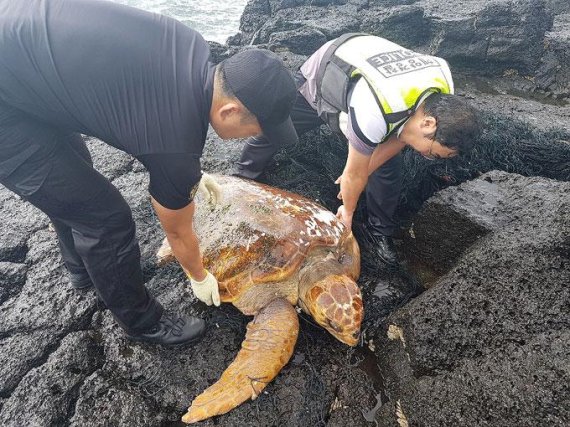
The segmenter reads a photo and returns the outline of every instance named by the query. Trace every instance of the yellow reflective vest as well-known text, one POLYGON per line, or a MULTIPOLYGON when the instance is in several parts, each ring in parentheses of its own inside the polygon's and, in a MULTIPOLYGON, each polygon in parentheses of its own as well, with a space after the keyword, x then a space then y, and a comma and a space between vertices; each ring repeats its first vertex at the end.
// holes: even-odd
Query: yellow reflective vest
POLYGON ((333 129, 338 131, 338 117, 339 113, 348 111, 348 91, 350 82, 361 77, 365 79, 375 97, 387 124, 387 137, 413 113, 417 102, 430 92, 453 93, 454 87, 448 64, 444 59, 415 52, 380 37, 363 34, 345 34, 337 39, 331 44, 322 58, 317 76, 317 112, 333 129))

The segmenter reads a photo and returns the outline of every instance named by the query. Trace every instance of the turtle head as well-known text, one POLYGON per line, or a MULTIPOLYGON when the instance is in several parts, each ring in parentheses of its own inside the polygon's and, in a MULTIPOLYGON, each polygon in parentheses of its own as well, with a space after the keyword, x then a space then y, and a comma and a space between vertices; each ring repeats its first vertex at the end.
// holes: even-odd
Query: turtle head
POLYGON ((347 345, 354 346, 358 343, 363 315, 363 304, 360 290, 355 281, 345 275, 330 275, 315 283, 307 289, 304 296, 301 300, 301 307, 313 317, 316 321, 336 338, 347 345))

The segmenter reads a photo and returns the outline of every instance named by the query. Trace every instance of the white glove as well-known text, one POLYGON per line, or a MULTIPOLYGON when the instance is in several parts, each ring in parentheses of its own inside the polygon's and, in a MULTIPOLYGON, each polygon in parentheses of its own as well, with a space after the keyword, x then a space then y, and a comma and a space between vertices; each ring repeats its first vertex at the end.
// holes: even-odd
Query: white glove
POLYGON ((221 187, 211 175, 204 173, 201 178, 199 186, 199 190, 203 192, 208 199, 210 204, 214 206, 221 201, 221 196, 222 192, 221 187))
POLYGON ((198 281, 194 279, 188 274, 187 275, 190 280, 192 289, 196 297, 203 302, 209 306, 213 303, 216 307, 220 305, 220 298, 217 279, 209 272, 206 269, 206 277, 202 281, 198 281))

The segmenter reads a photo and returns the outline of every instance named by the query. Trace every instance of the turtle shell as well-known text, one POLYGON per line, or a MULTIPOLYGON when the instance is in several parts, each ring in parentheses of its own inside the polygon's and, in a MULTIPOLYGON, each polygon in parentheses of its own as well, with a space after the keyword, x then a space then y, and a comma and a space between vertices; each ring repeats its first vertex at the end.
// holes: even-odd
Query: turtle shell
POLYGON ((217 176, 223 195, 217 205, 211 206, 198 194, 194 224, 200 243, 205 267, 217 277, 222 301, 232 303, 245 314, 255 314, 272 299, 283 297, 296 305, 298 297, 298 272, 309 259, 322 258, 333 255, 338 259, 344 242, 350 234, 334 214, 318 204, 302 196, 237 177, 217 176))

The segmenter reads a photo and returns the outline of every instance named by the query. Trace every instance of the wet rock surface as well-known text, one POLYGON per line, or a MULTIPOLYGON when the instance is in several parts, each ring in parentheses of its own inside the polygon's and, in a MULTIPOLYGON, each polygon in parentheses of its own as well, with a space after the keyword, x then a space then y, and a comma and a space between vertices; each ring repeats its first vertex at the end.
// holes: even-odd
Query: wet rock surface
MULTIPOLYGON (((457 90, 487 113, 485 147, 496 145, 501 149, 483 150, 460 164, 426 166, 407 152, 407 189, 401 204, 413 214, 421 202, 441 188, 405 226, 398 247, 403 263, 398 270, 383 269, 363 247, 362 286, 366 312, 363 345, 349 350, 302 315, 300 336, 292 360, 259 398, 202 425, 255 426, 334 426, 397 425, 406 419, 410 426, 474 426, 567 425, 570 419, 569 372, 569 239, 570 121, 568 63, 568 1, 485 1, 385 0, 251 0, 241 20, 241 30, 227 45, 211 44, 217 61, 251 44, 275 50, 293 70, 321 43, 347 31, 369 31, 422 51, 448 56, 456 76, 457 90), (479 176, 494 168, 529 176, 495 171, 479 176)), ((230 306, 210 309, 194 299, 178 266, 157 267, 154 256, 163 236, 146 191, 148 176, 140 163, 93 138, 87 140, 96 167, 115 184, 130 204, 137 227, 146 285, 169 311, 206 317, 209 331, 196 347, 169 349, 128 342, 108 311, 99 305, 94 290, 72 291, 48 218, 4 188, 0 190, 0 424, 8 426, 87 425, 175 426, 193 397, 215 381, 237 353, 249 319, 230 306)), ((305 134, 295 152, 280 153, 264 180, 268 183, 305 194, 334 210, 338 205, 334 180, 343 166, 343 143, 324 128, 305 134)), ((229 173, 242 148, 242 141, 222 142, 211 132, 204 151, 203 170, 229 173)))
POLYGON ((491 171, 476 180, 443 191, 429 200, 417 216, 418 226, 408 244, 430 267, 448 269, 446 257, 456 258, 452 268, 438 279, 431 288, 388 318, 386 336, 380 340, 379 362, 385 375, 387 389, 393 400, 381 410, 377 419, 380 425, 392 425, 396 417, 396 405, 412 425, 566 425, 570 415, 568 404, 570 400, 568 361, 570 282, 570 242, 569 183, 491 171), (448 230, 459 227, 479 238, 467 239, 467 247, 455 247, 456 257, 450 256, 452 242, 466 244, 457 234, 448 237, 448 230), (482 200, 482 209, 475 207, 482 200))
POLYGON ((30 370, 18 384, 4 404, 0 416, 0 422, 4 425, 59 425, 67 423, 70 415, 74 410, 78 392, 88 376, 95 370, 102 360, 102 349, 97 346, 88 332, 76 332, 68 335, 63 338, 54 352, 50 354, 45 363, 30 370))
POLYGON ((14 295, 19 292, 25 281, 27 269, 26 264, 6 262, 0 262, 0 302, 4 301, 9 297, 14 295))
MULTIPOLYGON (((307 34, 315 34, 315 40, 330 39, 347 32, 366 32, 387 38, 412 49, 447 58, 456 77, 458 93, 474 98, 475 103, 485 110, 496 110, 527 120, 540 127, 568 127, 570 112, 567 100, 570 94, 569 56, 569 25, 570 3, 560 0, 499 0, 491 2, 476 0, 454 0, 446 2, 427 0, 312 1, 308 0, 282 1, 252 0, 247 5, 241 20, 240 33, 230 38, 228 53, 253 45, 271 49, 280 54, 284 52, 306 55, 305 45, 298 42, 307 34), (272 35, 278 42, 270 43, 272 35)), ((290 64, 294 69, 300 64, 290 64)))

